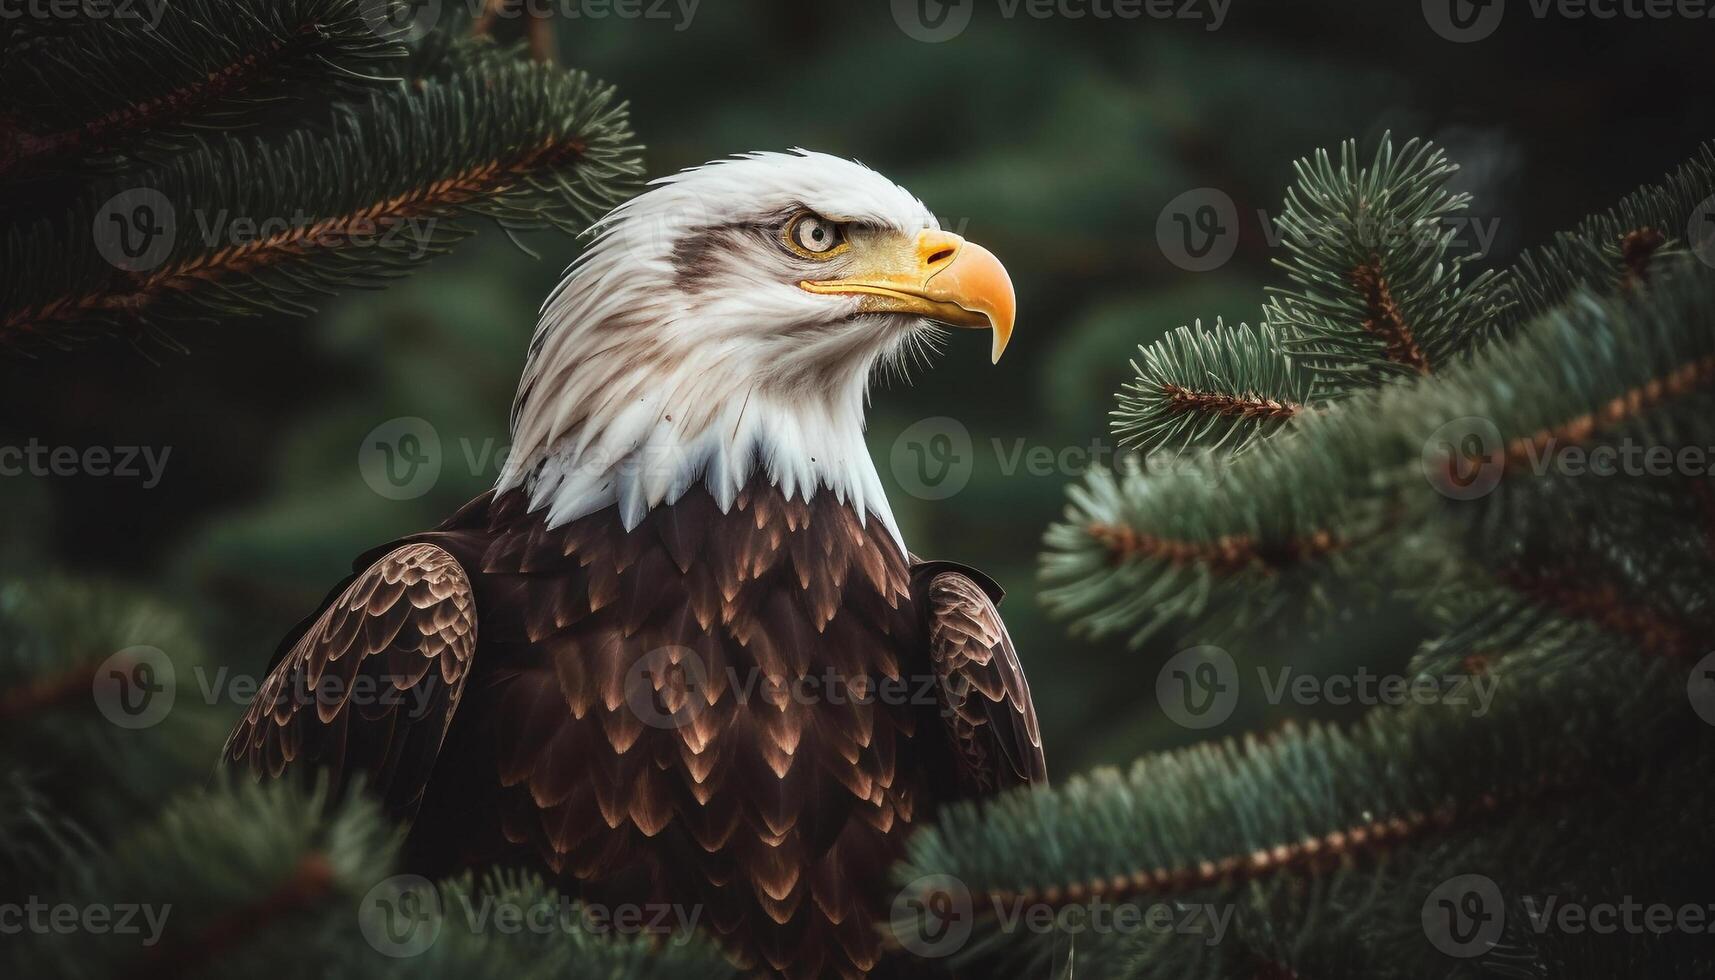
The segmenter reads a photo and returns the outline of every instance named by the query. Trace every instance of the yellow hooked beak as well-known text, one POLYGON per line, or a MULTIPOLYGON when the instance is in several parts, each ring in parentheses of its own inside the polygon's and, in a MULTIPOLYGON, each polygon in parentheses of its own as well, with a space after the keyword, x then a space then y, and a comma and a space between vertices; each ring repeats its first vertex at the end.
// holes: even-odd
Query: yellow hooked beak
POLYGON ((999 360, 1012 334, 1016 309, 1015 291, 1005 269, 991 252, 952 233, 926 229, 904 247, 894 238, 889 245, 874 245, 860 249, 854 242, 854 257, 868 270, 847 278, 800 282, 801 288, 817 293, 861 296, 860 310, 865 312, 913 314, 956 327, 993 329, 992 362, 999 360))

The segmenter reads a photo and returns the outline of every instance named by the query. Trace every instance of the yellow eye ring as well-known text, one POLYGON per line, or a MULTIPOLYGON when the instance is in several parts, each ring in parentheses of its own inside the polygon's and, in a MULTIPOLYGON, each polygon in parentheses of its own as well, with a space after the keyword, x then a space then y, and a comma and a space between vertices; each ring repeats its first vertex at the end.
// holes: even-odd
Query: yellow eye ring
POLYGON ((843 225, 809 211, 804 211, 795 216, 787 223, 782 236, 783 244, 801 257, 816 260, 826 259, 847 249, 849 245, 843 225))

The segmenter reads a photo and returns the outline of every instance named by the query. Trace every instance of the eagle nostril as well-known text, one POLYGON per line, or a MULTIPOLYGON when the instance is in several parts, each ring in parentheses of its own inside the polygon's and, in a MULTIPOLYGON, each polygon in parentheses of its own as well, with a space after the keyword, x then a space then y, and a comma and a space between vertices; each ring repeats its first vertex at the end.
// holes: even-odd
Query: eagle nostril
POLYGON ((952 260, 957 250, 949 246, 940 249, 931 254, 926 260, 925 265, 932 268, 952 260))

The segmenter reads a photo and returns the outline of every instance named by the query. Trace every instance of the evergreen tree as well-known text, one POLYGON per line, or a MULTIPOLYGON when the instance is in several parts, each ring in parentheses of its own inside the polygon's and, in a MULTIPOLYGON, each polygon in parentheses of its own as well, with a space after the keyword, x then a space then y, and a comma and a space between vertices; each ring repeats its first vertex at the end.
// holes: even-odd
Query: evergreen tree
POLYGON ((1143 757, 1127 771, 1100 770, 1052 789, 953 812, 915 840, 894 925, 909 940, 970 929, 937 951, 1009 976, 1048 961, 1070 933, 1080 977, 1709 976, 1715 952, 1701 928, 1566 928, 1553 909, 1634 903, 1708 912, 1699 894, 1715 865, 1701 822, 1714 800, 1701 775, 1715 749, 1708 638, 1715 623, 1707 447, 1715 444, 1715 291, 1697 221, 1715 192, 1715 154, 1708 146, 1679 170, 1500 271, 1471 276, 1452 221, 1470 202, 1446 188, 1455 167, 1431 146, 1386 140, 1366 165, 1353 145, 1300 162, 1281 220, 1287 284, 1270 291, 1259 327, 1183 328, 1143 352, 1114 412, 1114 429, 1145 454, 1072 488, 1065 519, 1046 534, 1045 602, 1083 634, 1146 638, 1171 625, 1212 642, 1148 667, 1165 711, 1266 694, 1227 654, 1305 628, 1334 640, 1349 611, 1405 594, 1437 627, 1418 648, 1390 651, 1414 697, 1374 707, 1355 725, 1310 724, 1143 757), (1104 928, 1117 905, 1143 911, 1141 928, 1104 928), (1492 684, 1486 708, 1472 693, 1492 684))

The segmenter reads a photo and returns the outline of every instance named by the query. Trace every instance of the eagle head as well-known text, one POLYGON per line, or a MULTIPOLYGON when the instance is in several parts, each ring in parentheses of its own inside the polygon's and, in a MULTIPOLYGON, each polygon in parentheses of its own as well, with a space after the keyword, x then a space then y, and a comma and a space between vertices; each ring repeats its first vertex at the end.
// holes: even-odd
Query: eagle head
POLYGON ((592 242, 544 305, 513 411, 513 443, 499 488, 526 486, 552 526, 616 505, 627 528, 701 483, 725 510, 750 478, 760 473, 787 495, 832 492, 866 519, 874 515, 899 536, 861 434, 869 381, 879 363, 895 363, 943 326, 992 330, 991 358, 998 360, 1012 333, 1016 297, 1006 271, 991 252, 945 230, 918 199, 882 175, 849 160, 802 150, 789 153, 755 153, 711 163, 658 180, 595 224, 592 242))

